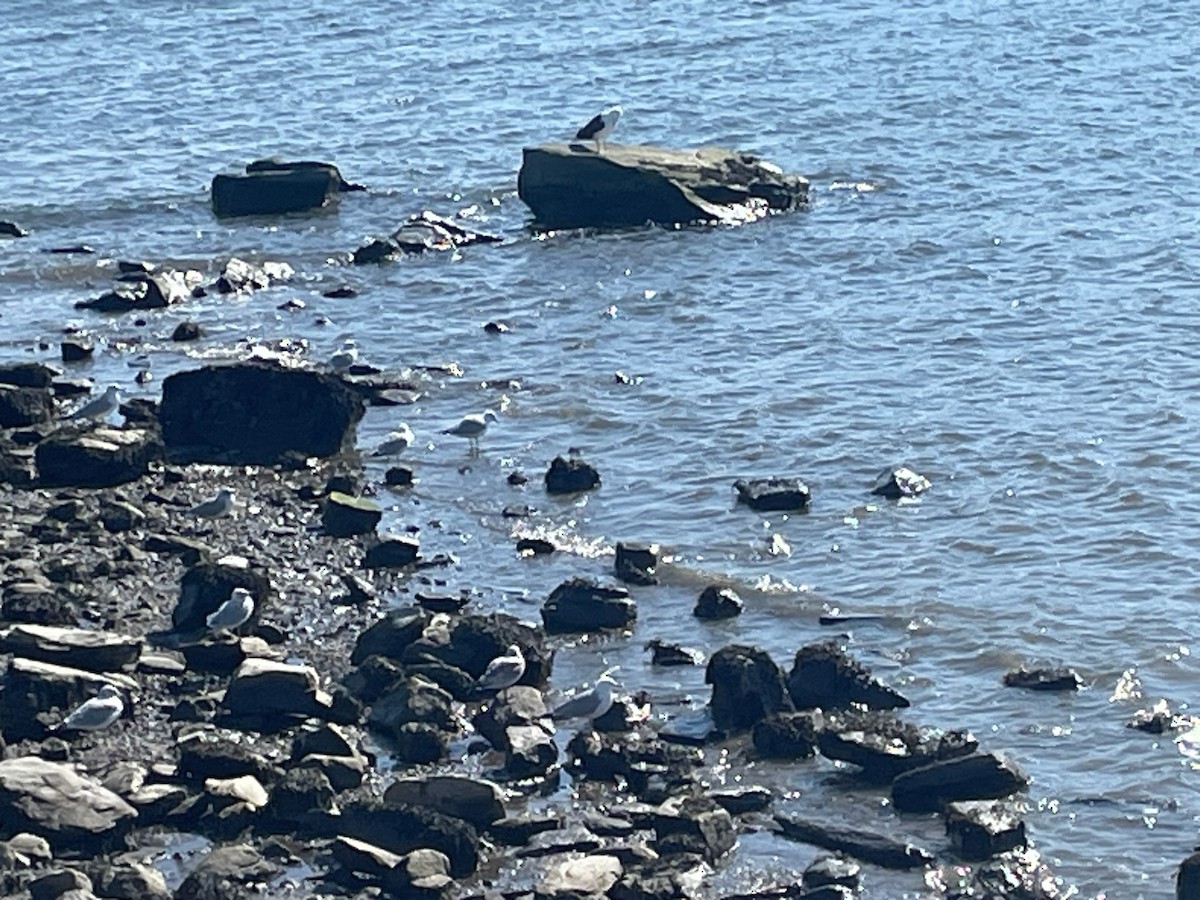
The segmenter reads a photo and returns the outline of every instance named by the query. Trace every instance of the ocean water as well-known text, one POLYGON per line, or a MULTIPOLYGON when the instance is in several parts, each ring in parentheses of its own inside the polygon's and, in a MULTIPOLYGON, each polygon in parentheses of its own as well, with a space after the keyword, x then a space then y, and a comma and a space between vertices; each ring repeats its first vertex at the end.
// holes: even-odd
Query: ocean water
MULTIPOLYGON (((572 642, 559 652, 554 687, 564 691, 619 663, 625 687, 650 689, 666 716, 707 699, 702 670, 651 672, 641 644, 654 636, 711 650, 733 641, 763 645, 785 666, 799 645, 844 632, 850 651, 911 698, 910 722, 973 729, 985 748, 1009 753, 1032 778, 1026 822, 1033 844, 1077 897, 1170 897, 1173 870, 1198 841, 1198 780, 1189 746, 1124 728, 1132 711, 1162 698, 1185 713, 1197 693, 1194 611, 1200 591, 1195 310, 1200 291, 1199 7, 1162 2, 835 3, 446 3, 373 6, 330 0, 259 9, 235 2, 33 0, 0 8, 4 101, 0 106, 0 213, 33 233, 0 243, 0 360, 55 359, 62 327, 80 325, 99 343, 96 361, 71 371, 154 397, 163 376, 206 359, 245 355, 249 342, 300 338, 317 361, 353 336, 366 359, 423 381, 430 395, 406 409, 371 410, 359 433, 366 448, 403 417, 421 439, 407 457, 420 481, 412 493, 388 496, 390 526, 419 525, 425 547, 461 557, 448 582, 477 591, 479 605, 529 616, 563 577, 606 574, 615 540, 658 541, 673 560, 660 587, 636 589, 641 615, 633 636, 572 642), (515 188, 522 147, 564 138, 611 101, 627 110, 613 141, 748 149, 813 180, 811 209, 742 228, 533 236, 515 188), (299 272, 294 283, 248 296, 206 298, 135 320, 72 309, 109 286, 115 259, 144 258, 216 272, 231 254, 286 260, 299 272), (369 189, 316 216, 215 221, 207 202, 210 177, 262 156, 328 159, 369 189), (504 244, 360 269, 346 265, 348 252, 422 208, 456 215, 507 238, 504 244), (763 517, 733 503, 736 477, 802 476, 815 494, 809 514, 763 517), (537 484, 550 459, 574 446, 602 472, 601 489, 566 501, 544 497, 537 484), (1066 697, 1004 689, 1003 672, 1020 664, 1075 666, 1086 688, 1066 697), (518 528, 552 531, 574 550, 544 561, 516 559, 504 505, 525 502, 541 514, 518 528), (713 628, 689 616, 697 591, 712 579, 735 585, 748 603, 744 616, 713 628), (868 493, 878 471, 905 462, 935 485, 918 503, 881 503, 868 493), (475 460, 438 429, 485 405, 502 411, 475 460), (830 610, 881 617, 843 632, 820 627, 817 616, 830 610), (186 317, 207 330, 197 346, 172 345, 167 336, 186 317), (98 251, 83 258, 41 252, 80 242, 98 251), (359 296, 331 301, 321 292, 344 282, 359 296), (524 490, 505 483, 514 468, 532 476, 524 490), (484 334, 489 320, 507 322, 509 334, 484 334)), ((768 765, 733 752, 713 769, 713 778, 772 784, 781 810, 859 822, 945 851, 938 818, 894 815, 881 793, 856 787, 828 762, 768 765)), ((803 867, 817 852, 761 833, 748 835, 709 891, 769 882, 803 867)), ((921 877, 866 867, 866 897, 923 896, 921 877)))

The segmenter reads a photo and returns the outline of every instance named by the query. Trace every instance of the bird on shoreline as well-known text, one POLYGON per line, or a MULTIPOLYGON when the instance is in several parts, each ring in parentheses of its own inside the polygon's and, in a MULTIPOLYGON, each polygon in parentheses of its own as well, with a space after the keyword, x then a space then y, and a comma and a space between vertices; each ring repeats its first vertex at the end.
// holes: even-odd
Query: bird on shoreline
POLYGON ((351 339, 346 339, 340 349, 334 352, 329 361, 330 367, 336 372, 344 372, 354 365, 358 358, 358 351, 355 340, 351 339))
POLYGON ((234 506, 234 493, 228 489, 222 487, 216 495, 194 506, 188 510, 188 515, 198 518, 208 519, 225 517, 232 513, 234 506))
POLYGON ((496 693, 517 684, 524 675, 526 668, 526 661, 518 644, 511 644, 503 655, 496 657, 490 661, 485 670, 476 683, 475 693, 496 693))
POLYGON ((107 728, 119 718, 125 709, 119 689, 114 685, 105 683, 96 696, 84 702, 73 711, 57 726, 56 731, 97 731, 107 728))
POLYGON ((376 457, 398 455, 408 448, 415 441, 415 436, 410 427, 407 423, 401 423, 399 428, 388 433, 385 438, 371 454, 376 457))
POLYGON ((566 721, 574 719, 585 719, 590 722, 604 715, 611 707, 614 701, 613 689, 616 684, 606 671, 597 680, 592 688, 575 696, 556 707, 551 713, 553 720, 566 721))
POLYGON ((486 431, 489 423, 498 422, 499 418, 495 412, 489 409, 481 413, 466 414, 460 422, 449 428, 445 429, 440 433, 468 439, 473 453, 478 456, 479 450, 478 440, 486 431))
POLYGON ((241 587, 235 587, 231 592, 231 596, 206 618, 206 623, 209 629, 216 633, 223 631, 233 631, 249 620, 254 610, 254 600, 251 592, 241 587))
POLYGON ((70 420, 87 419, 104 419, 119 408, 120 402, 118 385, 110 384, 105 390, 103 394, 89 401, 65 417, 70 420))
POLYGON ((605 108, 602 112, 595 116, 579 129, 575 136, 575 140, 594 140, 597 154, 602 152, 605 140, 614 130, 623 112, 622 107, 618 105, 614 105, 605 108))

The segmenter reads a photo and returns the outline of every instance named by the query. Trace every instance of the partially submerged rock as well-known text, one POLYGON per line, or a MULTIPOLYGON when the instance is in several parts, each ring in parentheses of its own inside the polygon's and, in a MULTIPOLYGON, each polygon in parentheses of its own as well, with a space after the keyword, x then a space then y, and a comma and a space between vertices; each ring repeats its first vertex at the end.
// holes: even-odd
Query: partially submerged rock
POLYGON ((763 479, 740 479, 734 482, 734 486, 738 493, 738 500, 756 511, 769 512, 773 511, 788 512, 806 509, 812 500, 808 485, 796 478, 765 478, 763 479))
POLYGON ((211 200, 214 213, 218 217, 288 213, 320 208, 338 196, 340 192, 365 190, 362 186, 346 182, 335 165, 316 161, 285 162, 265 158, 246 165, 244 175, 219 174, 212 179, 211 200))
POLYGON ((624 588, 606 586, 584 578, 572 578, 555 588, 543 605, 541 612, 546 631, 550 633, 566 633, 596 631, 607 629, 623 628, 631 624, 637 617, 636 604, 624 588))
POLYGON ((720 728, 736 731, 748 729, 773 713, 792 712, 794 708, 785 684, 783 674, 767 653, 759 648, 731 644, 713 654, 706 669, 705 682, 712 686, 711 709, 714 723, 720 728))
POLYGON ((716 148, 681 150, 639 145, 607 145, 602 153, 595 153, 589 145, 552 143, 525 149, 518 179, 518 195, 530 208, 538 225, 544 228, 623 227, 647 224, 740 223, 763 217, 771 211, 796 209, 807 202, 808 182, 750 154, 716 148))
POLYGON ((962 800, 995 799, 1006 797, 1024 789, 1028 784, 1028 779, 1012 761, 993 753, 977 752, 937 762, 901 773, 892 784, 891 792, 894 805, 900 811, 925 812, 939 811, 947 803, 962 800))
POLYGON ((415 254, 430 251, 451 250, 474 244, 500 242, 501 237, 473 229, 460 221, 441 216, 427 210, 413 215, 388 237, 375 239, 354 252, 352 261, 358 265, 382 262, 402 254, 415 254))
POLYGON ((815 708, 845 708, 855 703, 870 709, 882 710, 909 707, 909 701, 897 692, 872 676, 866 667, 851 657, 833 640, 801 647, 797 652, 788 680, 788 689, 795 706, 800 709, 815 708))
POLYGON ((830 824, 820 823, 795 817, 776 815, 775 820, 783 837, 831 850, 844 853, 860 860, 891 869, 909 869, 923 867, 934 861, 933 856, 923 849, 878 833, 830 824))

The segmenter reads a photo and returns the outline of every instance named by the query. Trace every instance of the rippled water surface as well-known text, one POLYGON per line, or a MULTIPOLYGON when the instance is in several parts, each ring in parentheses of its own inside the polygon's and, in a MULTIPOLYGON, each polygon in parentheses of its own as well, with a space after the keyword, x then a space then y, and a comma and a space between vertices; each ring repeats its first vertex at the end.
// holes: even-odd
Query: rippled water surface
MULTIPOLYGON (((1129 713, 1160 698, 1186 710, 1198 685, 1191 650, 1198 582, 1196 302, 1200 294, 1199 6, 1162 2, 860 3, 463 3, 380 5, 300 0, 265 13, 246 4, 37 0, 0 8, 0 47, 5 58, 0 216, 30 228, 30 238, 0 242, 0 358, 54 360, 63 324, 83 324, 103 347, 85 373, 153 396, 163 376, 203 355, 237 355, 244 339, 305 338, 317 360, 353 335, 367 359, 390 368, 457 361, 463 375, 431 375, 430 399, 399 411, 371 410, 359 433, 366 447, 403 416, 422 438, 408 458, 421 480, 412 497, 394 497, 393 524, 420 523, 426 546, 462 554, 457 578, 486 593, 486 602, 533 618, 544 595, 568 574, 603 575, 615 540, 659 541, 676 561, 662 587, 638 590, 640 622, 633 636, 563 648, 554 681, 563 690, 618 662, 627 688, 649 687, 666 714, 707 697, 702 671, 651 673, 641 643, 655 635, 712 650, 731 641, 759 643, 785 664, 800 644, 831 635, 816 620, 827 609, 883 616, 850 632, 851 650, 912 699, 911 721, 974 730, 986 748, 1009 752, 1032 777, 1028 831, 1056 872, 1082 896, 1168 897, 1174 868, 1197 842, 1197 773, 1172 743, 1123 728, 1129 713), (617 141, 743 147, 813 179, 812 209, 740 229, 530 237, 515 187, 521 147, 564 138, 607 102, 624 104, 617 141), (294 284, 242 298, 207 297, 136 323, 71 308, 109 285, 114 258, 164 259, 214 272, 233 252, 287 260, 300 272, 294 284), (371 191, 344 197, 337 211, 278 220, 215 221, 206 198, 210 177, 261 156, 329 159, 371 191), (345 265, 348 252, 423 207, 449 215, 472 206, 475 224, 506 236, 504 245, 362 269, 345 265), (809 515, 762 517, 732 503, 737 476, 801 475, 816 497, 809 515), (582 550, 550 560, 515 560, 502 506, 522 501, 535 506, 582 550), (549 459, 575 446, 602 472, 603 488, 581 499, 554 501, 535 487, 549 459), (1028 695, 1001 687, 1002 673, 1021 663, 1074 665, 1088 686, 1076 695, 1028 695), (867 493, 878 470, 903 461, 932 478, 935 490, 916 504, 874 503, 867 493), (714 577, 738 585, 749 608, 737 621, 710 628, 689 617, 698 588, 714 577), (463 411, 502 408, 477 462, 436 433, 463 411), (200 321, 208 337, 185 351, 166 339, 182 317, 200 321), (1127 669, 1135 669, 1144 700, 1110 700, 1127 669), (83 242, 97 248, 93 257, 46 255, 41 248, 83 242), (360 290, 355 299, 329 300, 321 292, 343 282, 360 290), (513 467, 534 476, 523 493, 504 483, 513 467), (156 380, 138 389, 132 375, 149 365, 156 380), (487 320, 508 322, 510 334, 485 335, 487 320), (457 520, 428 508, 453 497, 457 520), (774 533, 790 544, 790 555, 769 553, 774 533)), ((894 817, 873 791, 848 791, 828 763, 775 767, 733 759, 724 775, 775 784, 785 809, 847 817, 943 849, 937 818, 894 817)), ((802 867, 816 852, 763 834, 750 835, 713 890, 802 867)), ((869 897, 919 896, 919 878, 868 868, 869 897)))

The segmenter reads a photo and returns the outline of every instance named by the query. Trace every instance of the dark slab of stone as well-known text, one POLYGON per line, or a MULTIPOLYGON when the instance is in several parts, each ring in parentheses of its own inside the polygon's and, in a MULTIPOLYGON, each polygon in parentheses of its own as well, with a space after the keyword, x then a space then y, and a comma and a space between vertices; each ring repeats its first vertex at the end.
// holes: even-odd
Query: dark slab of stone
POLYGON ((6 833, 32 832, 46 838, 55 850, 86 848, 92 852, 106 844, 114 844, 132 826, 137 816, 136 810, 114 793, 92 778, 78 774, 70 764, 47 761, 33 755, 0 760, 0 817, 6 833))
POLYGON ((368 569, 389 568, 402 568, 416 562, 419 556, 419 542, 414 538, 393 536, 382 539, 368 548, 363 561, 364 567, 368 569))
POLYGON ((314 161, 284 162, 273 160, 259 160, 246 165, 244 175, 217 174, 211 182, 211 200, 214 214, 219 217, 254 215, 274 215, 320 209, 345 190, 361 189, 346 182, 335 165, 314 161))
POLYGON ((767 478, 765 479, 740 479, 734 482, 734 486, 738 493, 738 500, 755 510, 764 512, 781 511, 786 512, 804 510, 811 504, 811 494, 807 485, 797 478, 767 478))
POLYGON ((90 430, 65 427, 37 445, 34 456, 39 483, 48 486, 109 487, 133 481, 145 475, 151 462, 162 457, 163 448, 156 435, 151 430, 136 428, 119 429, 101 425, 90 430))
POLYGON ((764 757, 779 759, 807 759, 815 755, 817 735, 822 723, 820 712, 776 712, 754 725, 752 735, 754 749, 764 757))
POLYGON ((706 669, 705 682, 713 687, 710 706, 714 723, 719 728, 734 731, 742 731, 750 728, 771 714, 794 711, 794 707, 786 688, 782 672, 766 652, 758 648, 744 645, 728 645, 713 654, 706 669))
POLYGON ((382 510, 378 503, 368 497, 357 497, 335 491, 330 493, 325 502, 322 513, 322 524, 325 534, 336 537, 346 537, 361 534, 373 533, 381 520, 382 510))
POLYGON ((614 562, 614 574, 619 580, 636 585, 651 585, 659 582, 655 572, 659 561, 660 547, 656 544, 630 543, 621 541, 616 544, 614 562))
POLYGON ((547 633, 573 633, 625 628, 637 618, 636 603, 624 588, 607 586, 588 579, 576 577, 564 582, 554 589, 542 607, 541 614, 547 633))
POLYGON ((238 629, 247 633, 254 629, 270 596, 270 582, 268 576, 258 568, 225 562, 201 561, 189 568, 181 577, 179 597, 172 614, 172 626, 175 631, 185 632, 207 628, 206 618, 228 600, 234 588, 240 587, 250 592, 254 597, 255 609, 247 623, 238 629))
POLYGON ((995 799, 1006 797, 1025 789, 1029 780, 1012 761, 991 753, 976 752, 968 755, 940 761, 902 773, 893 781, 891 791, 893 803, 898 810, 916 812, 935 812, 953 801, 995 799))
POLYGON ((788 677, 788 689, 796 708, 819 708, 824 709, 845 708, 855 703, 870 709, 882 710, 907 707, 911 703, 896 691, 874 678, 866 667, 851 657, 833 640, 804 646, 798 650, 788 677))
POLYGON ((1026 845, 1025 826, 1014 804, 998 801, 962 801, 948 804, 944 812, 946 832, 957 854, 962 858, 969 861, 983 860, 1026 845))
POLYGON ((441 216, 427 210, 412 215, 388 237, 374 239, 354 252, 352 258, 356 265, 379 263, 400 255, 449 250, 472 245, 501 242, 502 238, 473 228, 460 221, 441 216))
POLYGON ((16 386, 0 382, 0 428, 18 428, 45 423, 54 418, 55 411, 52 396, 47 388, 16 386))
POLYGON ((0 631, 0 653, 8 653, 27 658, 76 667, 96 672, 120 671, 130 669, 137 663, 144 643, 141 638, 100 631, 29 624, 19 624, 0 631))
POLYGON ((420 848, 431 848, 446 854, 450 861, 452 875, 460 878, 470 875, 478 867, 480 843, 476 829, 468 822, 429 810, 368 798, 343 805, 341 833, 370 842, 394 853, 404 854, 420 848))
POLYGON ((49 389, 59 373, 54 369, 41 363, 27 362, 25 363, 12 363, 0 365, 0 383, 20 387, 49 389))
POLYGON ((15 222, 5 220, 0 222, 0 236, 18 238, 28 236, 28 231, 15 222))
POLYGON ((871 831, 820 823, 796 817, 777 814, 774 818, 783 837, 829 850, 846 854, 857 859, 886 868, 903 870, 923 867, 935 861, 929 852, 910 844, 871 831))
POLYGON ((736 843, 736 832, 731 814, 710 798, 702 796, 666 801, 653 816, 656 838, 654 846, 659 854, 687 853, 699 856, 713 864, 731 851, 736 843))
POLYGON ((714 621, 736 617, 742 613, 744 606, 743 602, 736 592, 729 588, 725 588, 718 585, 709 585, 704 588, 698 598, 692 614, 697 618, 714 621))
POLYGON ((402 659, 408 647, 421 636, 429 621, 429 615, 421 610, 397 609, 391 611, 360 634, 351 657, 353 665, 362 665, 370 656, 381 656, 397 660, 402 659))
POLYGON ((978 743, 970 732, 958 730, 948 731, 921 727, 901 721, 890 713, 855 710, 840 710, 824 714, 824 727, 817 733, 817 744, 823 756, 858 765, 865 780, 878 784, 887 784, 903 772, 938 761, 968 755, 978 749, 978 743))
POLYGON ((1181 862, 1176 874, 1175 885, 1175 900, 1200 900, 1200 847, 1197 851, 1188 856, 1181 862))
POLYGON ((1066 692, 1078 690, 1082 685, 1082 680, 1074 670, 1066 667, 1027 669, 1023 667, 1006 673, 1003 679, 1005 686, 1021 688, 1034 691, 1053 692, 1066 692))

